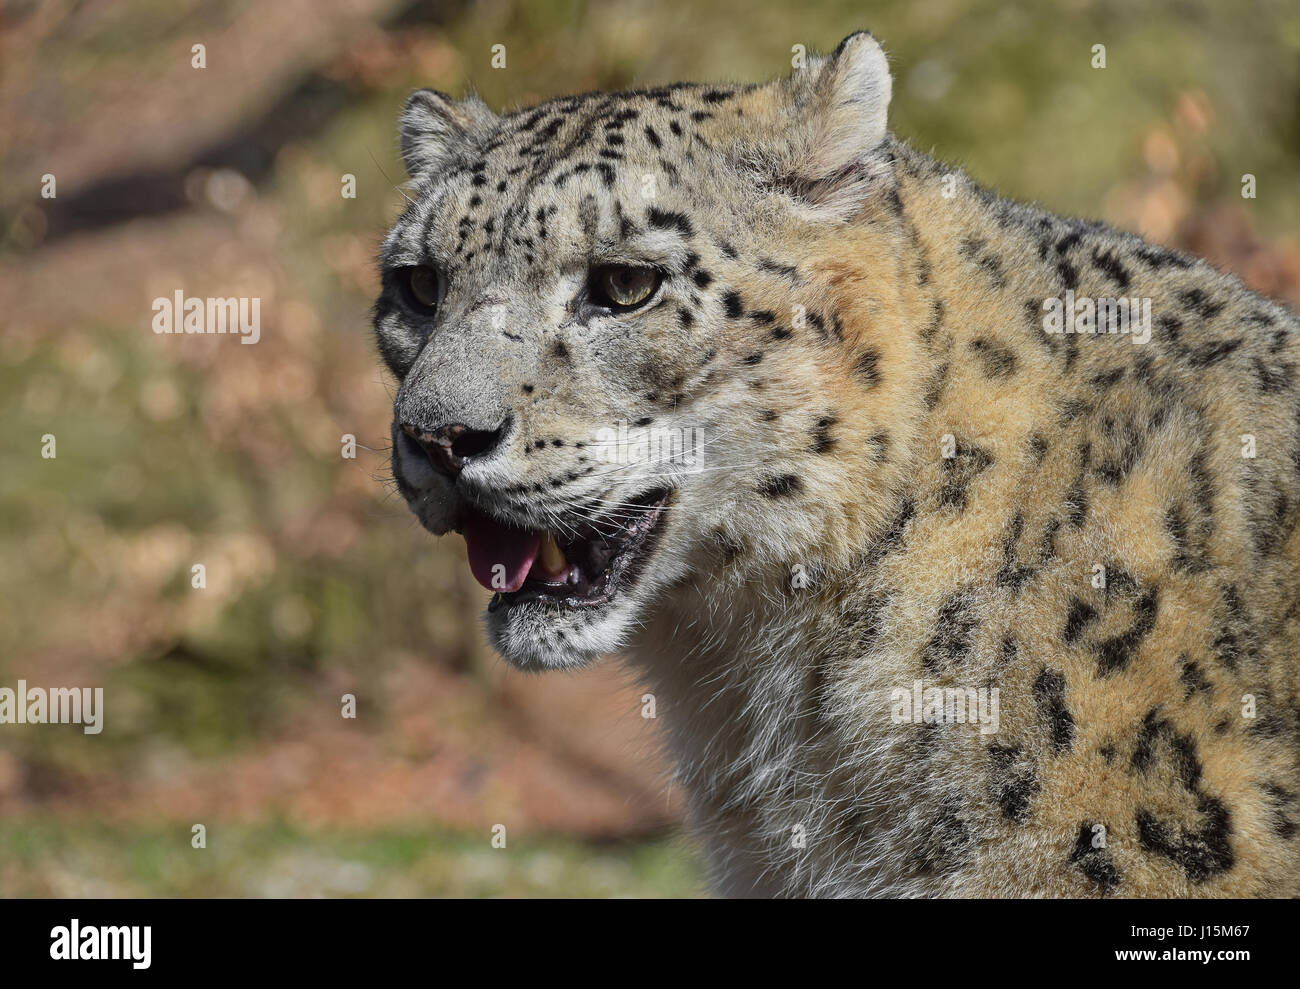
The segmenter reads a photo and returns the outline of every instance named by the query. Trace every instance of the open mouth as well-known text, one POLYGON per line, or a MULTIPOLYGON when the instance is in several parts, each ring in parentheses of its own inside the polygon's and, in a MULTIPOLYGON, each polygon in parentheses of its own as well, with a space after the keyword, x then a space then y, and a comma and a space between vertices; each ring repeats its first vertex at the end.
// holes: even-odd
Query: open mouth
POLYGON ((497 592, 487 610, 528 601, 550 602, 576 608, 603 605, 638 578, 657 541, 660 523, 671 496, 670 489, 655 489, 594 519, 571 517, 554 530, 529 530, 512 527, 478 513, 470 513, 461 527, 466 543, 471 570, 481 585, 497 592))

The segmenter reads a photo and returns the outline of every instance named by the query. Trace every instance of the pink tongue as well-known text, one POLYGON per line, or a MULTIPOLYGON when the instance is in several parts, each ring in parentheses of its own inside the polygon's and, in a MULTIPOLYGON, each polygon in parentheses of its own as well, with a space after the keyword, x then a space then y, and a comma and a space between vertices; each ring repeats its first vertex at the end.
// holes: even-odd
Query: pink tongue
POLYGON ((489 590, 511 592, 518 590, 523 584, 539 552, 541 533, 508 528, 485 516, 474 514, 468 519, 463 528, 471 571, 480 584, 489 590))

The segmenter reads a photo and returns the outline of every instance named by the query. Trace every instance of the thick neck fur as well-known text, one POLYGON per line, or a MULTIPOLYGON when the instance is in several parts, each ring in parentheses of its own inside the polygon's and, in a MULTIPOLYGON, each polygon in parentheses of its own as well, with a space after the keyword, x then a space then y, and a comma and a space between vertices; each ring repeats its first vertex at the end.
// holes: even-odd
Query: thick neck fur
POLYGON ((943 283, 949 268, 933 264, 928 240, 960 239, 941 228, 920 233, 897 201, 939 217, 954 211, 952 201, 942 201, 938 165, 898 145, 897 191, 868 206, 860 224, 839 227, 801 267, 813 270, 823 296, 841 315, 845 350, 851 355, 869 346, 878 357, 885 383, 870 393, 830 372, 817 390, 835 395, 843 420, 887 435, 888 450, 865 477, 843 467, 843 503, 823 505, 827 523, 813 544, 778 546, 737 532, 735 544, 758 549, 735 560, 712 558, 713 569, 671 589, 630 652, 654 690, 693 819, 714 870, 715 888, 730 895, 917 895, 932 890, 932 880, 911 853, 915 836, 899 794, 909 753, 888 731, 872 735, 862 706, 876 704, 907 677, 908 656, 878 656, 862 665, 864 633, 860 620, 865 598, 890 592, 877 567, 880 550, 897 538, 912 506, 924 498, 914 469, 915 447, 927 435, 926 390, 944 361, 926 338, 961 285, 943 283), (853 259, 893 258, 889 265, 855 268, 853 259), (855 666, 851 688, 844 688, 842 672, 855 666))
MULTIPOLYGON (((1053 598, 1053 622, 1096 560, 1123 559, 1142 582, 1169 568, 1160 540, 1138 539, 1149 523, 1081 525, 1075 488, 1084 476, 1099 506, 1089 518, 1124 520, 1126 505, 1105 478, 1124 468, 1125 437, 1103 418, 1049 452, 1037 430, 1066 420, 1095 400, 1099 381, 1141 381, 1109 392, 1112 407, 1163 427, 1187 456, 1205 456, 1225 478, 1242 468, 1233 431, 1206 432, 1203 403, 1212 398, 1270 433, 1290 419, 1271 407, 1246 407, 1238 389, 1213 384, 1162 352, 1181 348, 1214 360, 1213 328, 1204 342, 1183 336, 1144 349, 1124 339, 1048 337, 1039 306, 1074 281, 1081 294, 1151 296, 1166 310, 1241 291, 1234 279, 1118 232, 999 199, 923 155, 891 141, 894 182, 850 224, 828 230, 798 263, 814 282, 801 298, 841 315, 842 339, 805 360, 821 378, 789 383, 789 401, 801 394, 832 403, 840 446, 819 460, 786 451, 817 495, 780 516, 733 510, 719 526, 720 552, 702 552, 693 574, 665 592, 630 653, 655 693, 690 811, 722 892, 737 895, 925 895, 1004 888, 1007 878, 954 868, 984 834, 997 833, 1008 807, 988 794, 989 739, 974 732, 900 731, 889 721, 889 693, 946 668, 926 650, 960 651, 961 683, 1001 683, 1018 713, 1004 711, 1002 735, 1016 745, 1035 718, 1030 688, 1043 663, 1023 648, 1016 659, 999 654, 1008 586, 1031 579, 1053 598), (876 382, 868 388, 854 374, 866 352, 876 382), (955 433, 958 455, 946 461, 940 449, 955 433), (968 619, 944 617, 954 601, 968 619), (859 455, 879 435, 872 457, 859 455)), ((1225 562, 1250 558, 1249 528, 1223 526, 1210 537, 1209 552, 1225 562)), ((1106 703, 1128 704, 1119 722, 1139 724, 1151 698, 1105 694, 1106 703)), ((1264 520, 1272 480, 1243 495, 1264 520)), ((1253 312, 1281 321, 1291 318, 1258 299, 1253 312)), ((1284 424, 1267 441, 1287 449, 1284 424)))

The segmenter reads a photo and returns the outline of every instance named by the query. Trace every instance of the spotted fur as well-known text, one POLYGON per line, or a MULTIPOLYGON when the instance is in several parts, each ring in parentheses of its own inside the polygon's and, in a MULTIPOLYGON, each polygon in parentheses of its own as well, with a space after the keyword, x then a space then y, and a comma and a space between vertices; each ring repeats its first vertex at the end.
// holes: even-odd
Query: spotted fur
POLYGON ((781 80, 761 86, 674 85, 635 92, 576 95, 498 117, 480 103, 422 91, 409 101, 400 125, 413 200, 384 242, 383 267, 430 264, 447 273, 446 297, 435 320, 413 319, 387 285, 375 313, 381 355, 401 381, 394 421, 458 422, 507 431, 502 449, 449 484, 396 441, 395 476, 426 527, 445 533, 466 502, 540 528, 643 492, 657 477, 654 463, 614 473, 593 464, 584 440, 616 419, 702 429, 704 470, 678 479, 656 551, 639 582, 602 612, 489 615, 489 636, 510 661, 532 670, 577 664, 625 650, 650 684, 718 890, 733 895, 1295 896, 1300 893, 1300 578, 1300 395, 1296 317, 1203 262, 1098 224, 1067 219, 1002 199, 887 134, 890 76, 879 44, 860 33, 781 80), (1093 297, 1136 296, 1152 299, 1152 339, 1044 333, 1043 302, 1068 290, 1093 297), (1000 726, 988 735, 965 723, 893 723, 891 691, 925 685, 1000 690, 1000 726), (590 264, 631 258, 660 266, 666 282, 654 304, 618 319, 587 315, 577 301, 590 264))

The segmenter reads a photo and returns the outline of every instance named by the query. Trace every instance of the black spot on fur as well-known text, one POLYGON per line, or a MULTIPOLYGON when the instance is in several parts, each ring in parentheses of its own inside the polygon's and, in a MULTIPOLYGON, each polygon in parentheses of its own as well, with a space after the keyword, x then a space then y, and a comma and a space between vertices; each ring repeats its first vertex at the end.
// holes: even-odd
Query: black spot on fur
POLYGON ((1086 493, 1083 488, 1083 478, 1081 473, 1076 479, 1067 493, 1064 505, 1067 515, 1067 521, 1075 528, 1081 527, 1086 519, 1089 507, 1086 493))
POLYGON ((993 283, 994 287, 1000 289, 1006 287, 1006 278, 1001 261, 994 254, 985 250, 986 242, 980 238, 968 238, 961 240, 958 248, 960 253, 969 260, 976 264, 983 270, 993 283))
POLYGON ((799 274, 797 268, 791 265, 783 264, 768 258, 759 259, 759 268, 796 282, 799 280, 799 274))
POLYGON ((1181 354, 1186 350, 1180 342, 1183 323, 1179 318, 1166 314, 1156 318, 1156 324, 1157 336, 1174 351, 1181 354))
POLYGON ((1005 745, 994 743, 987 749, 992 765, 990 782, 993 798, 1006 819, 1020 823, 1028 821, 1031 801, 1040 789, 1035 766, 1025 755, 1020 745, 1005 745))
POLYGON ((927 344, 931 343, 942 324, 946 310, 945 303, 940 299, 934 299, 931 303, 930 317, 926 324, 921 330, 919 335, 922 341, 927 344))
POLYGON ((876 539, 872 540, 858 558, 857 565, 864 570, 872 570, 887 556, 899 549, 904 543, 907 526, 914 517, 916 512, 914 500, 906 498, 899 503, 894 516, 887 527, 876 539))
POLYGON ((943 871, 950 871, 967 858, 972 844, 972 835, 969 827, 961 818, 962 799, 959 793, 947 793, 941 799, 936 816, 918 833, 917 846, 909 858, 913 867, 922 874, 933 874, 943 871))
POLYGON ((1198 792, 1203 770, 1197 754, 1194 740, 1191 736, 1178 734, 1169 721, 1160 717, 1158 708, 1152 708, 1145 717, 1139 729, 1136 745, 1130 761, 1131 767, 1137 772, 1150 773, 1161 759, 1162 753, 1172 761, 1172 768, 1185 789, 1192 793, 1198 792))
POLYGON ((836 442, 831 433, 832 428, 837 424, 838 418, 834 415, 826 415, 819 418, 810 433, 812 440, 811 452, 818 454, 827 453, 835 447, 836 442))
POLYGON ((783 474, 765 481, 758 489, 759 494, 765 497, 772 498, 790 497, 801 490, 802 484, 798 476, 793 474, 783 474))
POLYGON ((1119 367, 1113 369, 1095 374, 1091 380, 1093 386, 1101 390, 1106 390, 1112 387, 1123 379, 1127 369, 1123 367, 1119 367))
POLYGON ((939 507, 952 507, 959 511, 964 511, 967 506, 969 485, 978 475, 994 463, 992 454, 980 447, 972 444, 959 444, 954 456, 943 460, 945 479, 939 494, 939 507))
POLYGON ((1119 565, 1112 563, 1108 563, 1105 568, 1107 576, 1104 597, 1106 604, 1110 605, 1114 599, 1124 596, 1132 596, 1136 594, 1139 585, 1136 579, 1130 572, 1119 565))
POLYGON ((1121 292, 1127 291, 1130 284, 1130 274, 1113 253, 1107 251, 1093 250, 1092 259, 1097 268, 1118 284, 1121 292))
POLYGON ((1085 398, 1076 396, 1066 398, 1059 403, 1061 425, 1065 425, 1073 421, 1087 416, 1095 407, 1094 403, 1085 398))
POLYGON ((1260 358, 1252 358, 1252 369, 1258 383, 1259 391, 1266 393, 1277 393, 1283 391, 1292 386, 1295 374, 1295 365, 1289 362, 1283 362, 1276 364, 1265 364, 1260 358))
POLYGON ((1010 588, 1013 593, 1017 593, 1027 581, 1033 577, 1036 571, 1033 567, 1020 565, 1016 557, 1016 548, 1023 530, 1024 524, 1023 514, 1017 513, 1013 518, 1007 534, 1003 542, 1003 551, 1004 561, 995 578, 996 582, 999 586, 1010 588))
POLYGON ((545 115, 547 111, 546 108, 540 108, 531 112, 519 126, 517 130, 520 133, 526 133, 532 130, 545 115))
POLYGON ((1241 338, 1228 341, 1221 341, 1203 345, 1193 350, 1188 353, 1188 361, 1193 368, 1204 368, 1218 363, 1236 351, 1245 341, 1241 338))
POLYGON ((1165 515, 1165 526, 1174 545, 1174 552, 1170 563, 1174 570, 1189 573, 1201 573, 1211 568, 1211 564, 1207 557, 1208 549, 1208 528, 1203 517, 1197 517, 1195 526, 1186 505, 1180 502, 1170 506, 1165 515))
POLYGON ((1145 850, 1169 858, 1182 867, 1191 883, 1200 883, 1211 877, 1229 871, 1235 862, 1229 839, 1232 833, 1230 815, 1226 806, 1214 796, 1202 795, 1198 801, 1197 809, 1204 819, 1202 826, 1195 830, 1159 820, 1150 810, 1139 810, 1136 815, 1139 843, 1145 850))
POLYGON ((1016 640, 1011 634, 1007 634, 1003 638, 999 647, 998 660, 998 665, 1002 667, 1009 667, 1015 660, 1018 653, 1018 646, 1016 640))
POLYGON ((873 387, 880 382, 879 366, 880 356, 879 352, 874 349, 868 349, 859 354, 854 365, 854 372, 867 389, 873 387))
POLYGON ((964 662, 970 653, 973 643, 973 637, 980 625, 975 611, 973 593, 967 589, 952 593, 939 609, 934 632, 922 652, 922 660, 927 672, 935 674, 964 662))
POLYGON ((949 367, 949 363, 944 360, 932 373, 927 385, 924 397, 926 408, 931 411, 938 403, 946 386, 949 367))
POLYGON ((1049 445, 1048 440, 1040 434, 1036 433, 1030 436, 1030 451, 1032 460, 1036 466, 1042 464, 1048 451, 1049 445))
POLYGON ((1117 420, 1107 415, 1102 420, 1094 475, 1105 484, 1115 486, 1125 479, 1132 470, 1141 454, 1145 439, 1143 431, 1131 416, 1117 420))
POLYGON ((1071 644, 1077 641, 1081 635, 1085 626, 1097 618, 1097 612, 1092 606, 1076 598, 1071 598, 1063 633, 1064 643, 1071 644))
POLYGON ((972 341, 969 346, 980 359, 984 375, 991 379, 1004 379, 1014 374, 1017 362, 1014 354, 1010 349, 987 338, 980 337, 972 341))
POLYGON ((1242 663, 1252 660, 1256 651, 1251 631, 1252 621, 1241 600, 1239 592, 1235 585, 1226 585, 1223 589, 1223 609, 1218 618, 1219 631, 1214 643, 1215 657, 1228 669, 1236 671, 1242 663))
POLYGON ((1178 292, 1178 298, 1185 306, 1203 319, 1211 319, 1218 315, 1224 307, 1224 303, 1210 299, 1203 290, 1196 288, 1178 292))
POLYGON ((1275 489, 1271 498, 1261 496, 1251 514, 1251 534, 1258 553, 1262 556, 1274 555, 1280 551, 1295 528, 1297 521, 1297 510, 1300 506, 1283 491, 1275 489))
MULTIPOLYGON (((1069 859, 1070 863, 1076 866, 1090 879, 1098 884, 1104 893, 1110 892, 1120 885, 1123 877, 1114 863, 1107 848, 1094 847, 1094 824, 1084 822, 1080 827, 1074 848, 1069 859)), ((1100 834, 1108 834, 1108 829, 1104 829, 1100 834)))
POLYGON ((741 297, 738 292, 733 290, 727 292, 722 298, 725 314, 730 318, 739 318, 743 313, 743 303, 741 297))
POLYGON ((1272 806, 1273 816, 1273 832, 1286 841, 1294 838, 1300 828, 1287 816, 1288 807, 1296 802, 1296 794, 1275 782, 1262 783, 1262 788, 1266 793, 1272 806))
POLYGON ((904 205, 898 191, 897 187, 890 187, 886 194, 886 201, 889 209, 892 214, 897 217, 902 217, 904 213, 904 205))
POLYGON ((1078 273, 1076 268, 1069 262, 1063 259, 1057 263, 1057 272, 1060 279, 1066 290, 1078 289, 1078 273))
POLYGON ((1184 655, 1181 659, 1180 679, 1184 687, 1184 698, 1189 698, 1200 691, 1211 695, 1213 691, 1212 685, 1197 663, 1190 660, 1184 655))
POLYGON ((913 227, 911 228, 913 253, 915 258, 916 284, 921 287, 928 285, 932 274, 932 268, 930 260, 913 227))
POLYGON ((884 628, 884 612, 889 602, 889 595, 882 593, 873 593, 865 596, 859 604, 855 603, 847 609, 844 615, 845 627, 854 633, 859 654, 864 654, 872 649, 884 628))
POLYGON ((1188 269, 1194 264, 1192 260, 1168 248, 1143 245, 1134 250, 1134 255, 1152 268, 1158 270, 1168 267, 1175 267, 1181 269, 1188 269))
POLYGON ((1149 588, 1134 605, 1134 623, 1127 631, 1098 643, 1096 649, 1098 656, 1098 675, 1104 677, 1126 668, 1131 662, 1138 647, 1155 626, 1158 598, 1156 588, 1149 588))
POLYGON ((1066 681, 1061 672, 1045 667, 1040 673, 1033 686, 1033 693, 1040 716, 1046 725, 1050 744, 1055 752, 1069 751, 1073 741, 1075 730, 1074 721, 1065 704, 1066 681))
POLYGON ((1053 559, 1056 555, 1055 539, 1062 525, 1061 519, 1053 518, 1046 525, 1040 542, 1039 557, 1040 563, 1053 559))
POLYGON ((1072 230, 1063 236, 1056 244, 1054 248, 1058 254, 1064 254, 1079 244, 1082 238, 1082 234, 1077 230, 1072 230))

